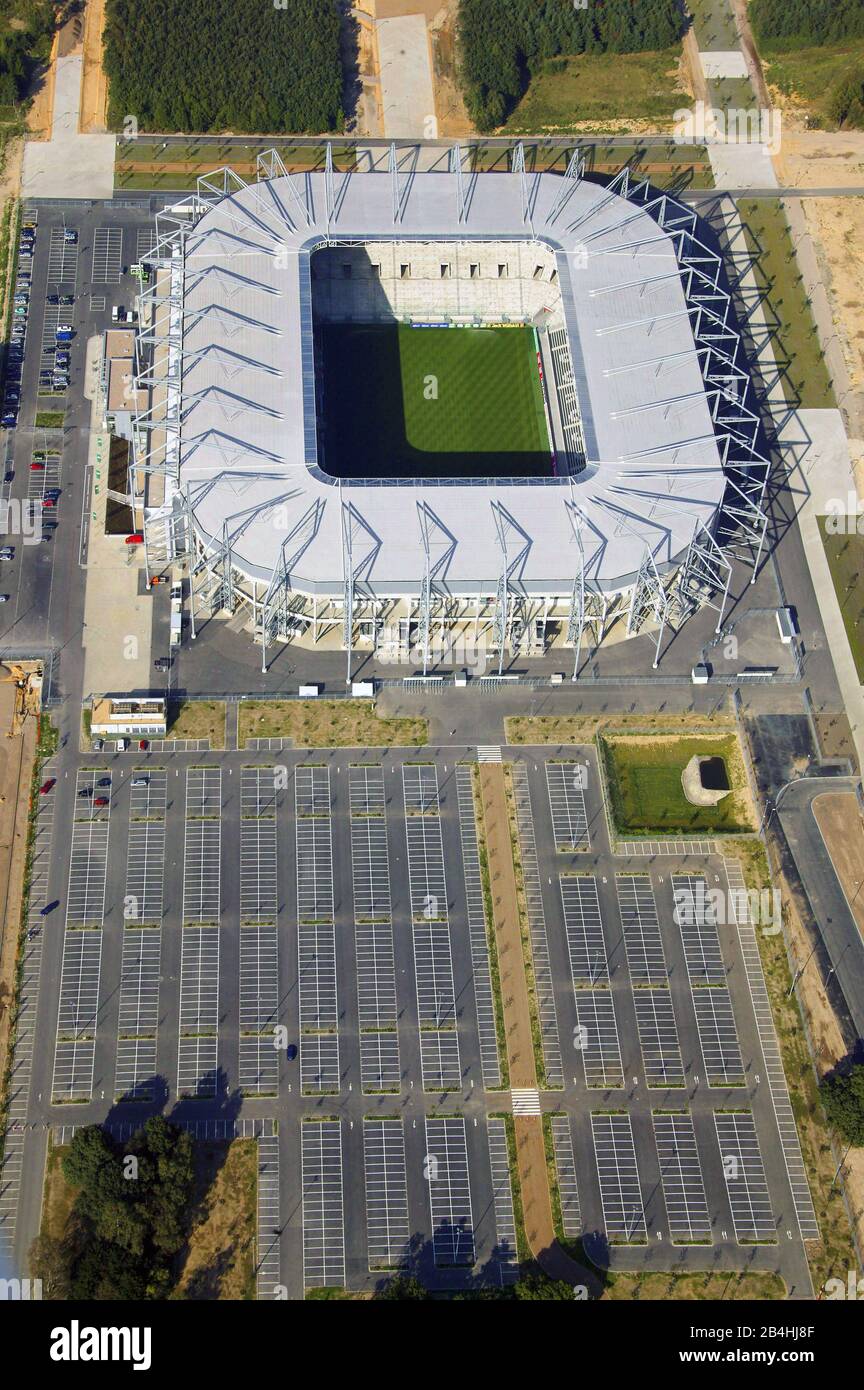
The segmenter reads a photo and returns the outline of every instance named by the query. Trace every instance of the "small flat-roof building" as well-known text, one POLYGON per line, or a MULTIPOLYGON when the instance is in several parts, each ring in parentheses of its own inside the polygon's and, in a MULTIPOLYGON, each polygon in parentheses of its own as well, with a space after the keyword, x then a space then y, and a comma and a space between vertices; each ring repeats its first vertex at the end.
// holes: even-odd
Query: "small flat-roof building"
POLYGON ((104 697, 94 697, 91 713, 91 734, 99 736, 116 737, 133 736, 164 737, 167 729, 167 711, 165 698, 104 697))

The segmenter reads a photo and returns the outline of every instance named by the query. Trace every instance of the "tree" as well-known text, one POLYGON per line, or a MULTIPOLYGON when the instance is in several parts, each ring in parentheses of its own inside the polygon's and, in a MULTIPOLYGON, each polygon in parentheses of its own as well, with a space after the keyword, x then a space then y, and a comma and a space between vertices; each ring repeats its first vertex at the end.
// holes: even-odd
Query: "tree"
POLYGON ((835 84, 828 97, 828 114, 838 128, 857 129, 864 127, 864 69, 860 68, 847 73, 835 84))
POLYGON ((864 0, 750 0, 750 18, 757 37, 761 39, 779 39, 789 42, 792 47, 807 44, 827 44, 851 37, 864 37, 864 0))
POLYGON ((374 1300, 429 1301, 429 1294, 423 1285, 415 1277, 397 1277, 388 1281, 383 1287, 374 1294, 374 1300))
POLYGON ((828 1077, 821 1083, 820 1090, 824 1107, 830 1124, 835 1127, 845 1141, 855 1147, 864 1146, 864 1064, 857 1063, 845 1074, 836 1073, 828 1077))

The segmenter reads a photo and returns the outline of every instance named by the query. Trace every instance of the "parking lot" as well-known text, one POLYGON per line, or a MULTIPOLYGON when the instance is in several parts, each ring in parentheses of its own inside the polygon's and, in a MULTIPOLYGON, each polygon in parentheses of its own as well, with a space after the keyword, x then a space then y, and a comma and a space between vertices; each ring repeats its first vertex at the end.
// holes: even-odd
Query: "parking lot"
MULTIPOLYGON (((44 1008, 53 1013, 53 1058, 38 1111, 54 1124, 134 1115, 143 1100, 218 1118, 228 1113, 280 1123, 281 1278, 292 1289, 342 1281, 360 1288, 389 1268, 415 1266, 431 1284, 515 1277, 515 1232, 507 1146, 511 1112, 536 1113, 536 1103, 502 1090, 469 761, 444 750, 280 752, 280 764, 266 767, 254 751, 214 754, 161 750, 81 756, 76 779, 64 777, 41 809, 52 821, 53 869, 43 891, 59 900, 45 943, 58 969, 43 974, 44 1008)), ((788 1131, 781 1143, 737 930, 712 918, 705 889, 723 874, 719 858, 612 857, 587 752, 587 784, 567 787, 560 771, 579 762, 522 750, 512 774, 532 938, 545 1079, 541 1097, 565 1235, 590 1241, 603 1259, 774 1268, 800 1250, 809 1197, 795 1177, 788 1131)))

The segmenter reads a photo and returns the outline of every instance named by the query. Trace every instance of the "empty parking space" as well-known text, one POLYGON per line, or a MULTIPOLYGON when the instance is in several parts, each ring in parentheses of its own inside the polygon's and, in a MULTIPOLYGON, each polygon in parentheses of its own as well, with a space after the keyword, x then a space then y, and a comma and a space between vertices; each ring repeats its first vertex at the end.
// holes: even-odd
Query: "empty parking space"
POLYGON ((392 930, 390 922, 358 924, 355 929, 355 939, 359 1021, 361 1028, 379 1028, 383 1025, 395 1025, 397 1017, 396 988, 392 930))
POLYGON ((333 1094, 339 1091, 341 1085, 338 1038, 336 1034, 301 1034, 300 1045, 300 1061, 301 1089, 304 1094, 333 1094))
POLYGON ((183 918, 185 923, 218 923, 220 916, 221 888, 221 823, 213 820, 187 820, 185 824, 183 918))
POLYGON ((563 1232, 566 1238, 580 1238, 583 1232, 572 1137, 569 1117, 565 1115, 552 1115, 549 1120, 552 1136, 555 1165, 557 1175, 563 1232))
POLYGON ((123 248, 123 229, 116 227, 97 227, 94 231, 94 236, 92 254, 91 283, 97 284, 117 283, 121 280, 123 248))
POLYGON ((178 1043, 178 1068, 177 1087, 178 1095, 207 1099, 215 1097, 217 1093, 218 1077, 217 1071, 218 1039, 212 1035, 198 1036, 180 1036, 178 1043))
POLYGON ((641 1244, 647 1240, 644 1210, 631 1123, 629 1114, 591 1113, 592 1136, 599 1182, 606 1235, 610 1243, 641 1244))
POLYGON ((127 922, 155 924, 161 923, 163 908, 163 889, 165 830, 164 820, 130 821, 127 858, 126 893, 124 903, 124 918, 127 922))
POLYGON ((389 920, 391 915, 391 898, 386 821, 381 817, 370 816, 358 817, 352 815, 350 827, 355 921, 389 920))
POLYGON ((496 1241, 492 1256, 498 1265, 502 1283, 514 1282, 519 1276, 517 1239, 509 1161, 507 1133, 507 1120, 499 1117, 490 1117, 487 1122, 487 1133, 495 1219, 496 1241))
POLYGON ((349 797, 350 813, 352 817, 367 816, 383 816, 385 812, 385 792, 383 770, 379 765, 352 765, 349 771, 349 797))
POLYGON ((475 1258, 474 1231, 464 1118, 435 1118, 427 1116, 425 1121, 426 1137, 426 1171, 430 1208, 434 1258, 437 1266, 472 1266, 475 1258))
POLYGON ((676 920, 679 926, 690 984, 724 984, 726 972, 720 948, 718 931, 704 877, 677 874, 672 880, 676 920))
POLYGON ((163 768, 133 768, 130 786, 130 821, 149 820, 164 821, 167 801, 167 771, 163 768))
POLYGON ((186 820, 204 818, 219 818, 221 814, 221 768, 212 766, 189 767, 186 772, 186 820))
POLYGON ((650 878, 647 874, 617 874, 615 880, 629 973, 633 984, 658 985, 665 983, 668 977, 655 898, 650 878))
POLYGON ((102 930, 73 930, 68 928, 65 932, 61 973, 52 1094, 53 1102, 83 1101, 91 1098, 93 1082, 94 1044, 97 1022, 101 964, 102 930))
POLYGON ((280 1258, 281 1213, 279 1167, 279 1134, 262 1134, 258 1138, 257 1247, 257 1298, 262 1299, 280 1297, 282 1292, 280 1258))
POLYGON ((66 921, 68 926, 101 926, 103 922, 109 834, 109 825, 107 819, 90 818, 82 821, 77 820, 73 823, 71 845, 66 921))
POLYGON ((426 1092, 455 1091, 461 1089, 462 1079, 458 1038, 455 1030, 437 1030, 423 1029, 420 1034, 421 1069, 423 1088, 426 1092))
POLYGON ((548 795, 556 849, 562 852, 585 851, 590 850, 590 840, 584 792, 586 766, 577 762, 547 761, 545 766, 548 795))
POLYGON ((370 1094, 390 1092, 395 1093, 401 1089, 401 1069, 397 1031, 375 1031, 367 1030, 360 1033, 361 1086, 364 1093, 370 1094))
POLYGON ((563 875, 559 880, 571 974, 574 987, 607 983, 609 975, 596 880, 592 875, 563 875))
POLYGON ((707 1083, 711 1086, 744 1085, 744 1071, 737 1031, 730 995, 727 987, 725 985, 691 989, 707 1083))
POLYGON ((118 1038, 115 1067, 115 1100, 150 1101, 157 1097, 157 1039, 153 1037, 137 1038, 118 1038))
POLYGON ((737 1241, 745 1244, 776 1241, 776 1226, 765 1176, 761 1152, 752 1114, 744 1111, 714 1113, 715 1126, 737 1241))
POLYGON ((219 1017, 219 967, 220 943, 218 926, 183 926, 181 933, 180 1034, 178 1049, 178 1093, 205 1096, 215 1095, 218 1043, 217 1033, 219 1017))
POLYGON ((159 988, 161 968, 161 930, 157 928, 125 927, 123 936, 118 1031, 118 1037, 156 1036, 159 1016, 159 988))
POLYGON ((154 227, 137 228, 136 239, 136 263, 146 261, 157 242, 157 235, 154 227))
POLYGON ((670 1236, 674 1244, 684 1245, 711 1242, 711 1224, 705 1194, 703 1176, 691 1116, 687 1113, 655 1113, 652 1117, 670 1236))
POLYGON ((485 1088, 494 1089, 502 1084, 495 1021, 495 1009, 490 967, 488 931, 492 926, 486 922, 484 896, 475 815, 471 767, 462 764, 456 770, 457 797, 470 946, 482 1076, 485 1088))
POLYGON ((364 1118, 363 1132, 368 1262, 370 1270, 396 1269, 407 1261, 410 1235, 403 1126, 401 1120, 364 1118))
POLYGON ((301 1124, 301 1162, 304 1286, 308 1288, 323 1287, 342 1287, 345 1283, 345 1250, 343 1203, 341 1129, 339 1120, 328 1120, 318 1122, 306 1121, 301 1124))
POLYGON ((647 1084, 650 1088, 680 1087, 684 1085, 684 1070, 670 992, 663 988, 644 988, 633 990, 639 1039, 647 1084))
POLYGON ((624 1083, 618 1030, 612 993, 608 989, 576 990, 575 999, 578 1030, 576 1040, 583 1062, 586 1085, 590 1088, 621 1088, 624 1083))
POLYGON ((330 771, 326 766, 311 764, 298 766, 295 772, 295 810, 297 816, 329 816, 331 812, 330 771))
POLYGON ((77 273, 79 243, 66 240, 64 227, 53 227, 50 232, 47 273, 47 283, 53 289, 63 289, 64 291, 74 289, 77 273))
POLYGON ((442 839, 439 818, 428 815, 414 815, 406 817, 406 829, 412 917, 415 921, 436 918, 444 919, 447 915, 447 898, 442 839))
MULTIPOLYGON (((56 344, 56 332, 61 320, 61 314, 68 314, 71 310, 55 305, 46 305, 44 312, 41 343, 43 357, 47 353, 53 355, 56 344)), ((69 322, 64 317, 63 322, 69 322)))
POLYGON ((278 936, 276 925, 245 925, 240 928, 240 987, 239 1010, 240 1041, 239 1058, 239 1085, 245 1095, 274 1094, 278 1091, 278 1056, 275 1029, 278 1022, 279 996, 278 967, 278 936))
POLYGON ((298 929, 299 1014, 301 1030, 335 1029, 338 1021, 338 1009, 336 967, 335 929, 332 923, 319 923, 314 925, 301 925, 298 929))
POLYGON ((250 922, 275 921, 278 909, 277 864, 277 821, 272 818, 252 818, 244 816, 241 820, 240 871, 240 912, 242 920, 250 922))
POLYGON ((402 767, 404 804, 407 815, 439 815, 439 806, 437 769, 434 764, 422 764, 404 763, 402 767))

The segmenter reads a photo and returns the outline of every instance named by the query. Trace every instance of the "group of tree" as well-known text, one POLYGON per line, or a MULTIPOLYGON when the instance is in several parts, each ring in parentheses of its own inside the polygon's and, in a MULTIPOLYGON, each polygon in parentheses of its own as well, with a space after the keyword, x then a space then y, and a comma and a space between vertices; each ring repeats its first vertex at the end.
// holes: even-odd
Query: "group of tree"
POLYGON ((565 54, 628 52, 665 49, 682 37, 682 11, 677 0, 652 0, 651 4, 622 0, 588 0, 584 6, 574 5, 573 0, 461 0, 459 14, 460 68, 466 107, 475 128, 484 132, 502 124, 526 90, 529 81, 543 63, 565 54))
POLYGON ((13 7, 8 4, 0 4, 0 104, 9 105, 22 100, 27 96, 34 68, 38 61, 48 58, 55 23, 56 5, 50 0, 17 0, 13 7))
MULTIPOLYGON (((574 1290, 567 1282, 551 1280, 539 1272, 524 1273, 519 1280, 503 1287, 491 1286, 447 1295, 450 1301, 573 1301, 574 1290)), ((391 1279, 373 1295, 375 1300, 390 1301, 430 1301, 433 1297, 417 1278, 405 1276, 391 1279)))
POLYGON ((790 46, 823 45, 849 38, 864 37, 864 0, 750 0, 749 15, 758 40, 782 40, 790 46))
POLYGON ((335 0, 182 0, 107 0, 104 65, 109 81, 109 119, 112 127, 129 129, 130 118, 138 132, 325 133, 343 128, 339 9, 335 0))
POLYGON ((837 81, 829 93, 827 103, 827 112, 833 124, 839 129, 859 129, 864 127, 864 67, 857 66, 846 73, 837 81))
POLYGON ((856 1063, 847 1071, 833 1073, 823 1081, 820 1088, 822 1100, 829 1123, 835 1128, 846 1143, 856 1147, 864 1147, 864 1064, 856 1063))
POLYGON ((194 1183, 192 1139, 188 1134, 159 1116, 149 1119, 121 1150, 99 1125, 78 1129, 61 1163, 65 1179, 77 1191, 62 1237, 39 1236, 30 1255, 33 1274, 42 1279, 44 1296, 55 1299, 112 1300, 158 1299, 168 1296, 175 1281, 175 1259, 186 1239, 194 1183))

